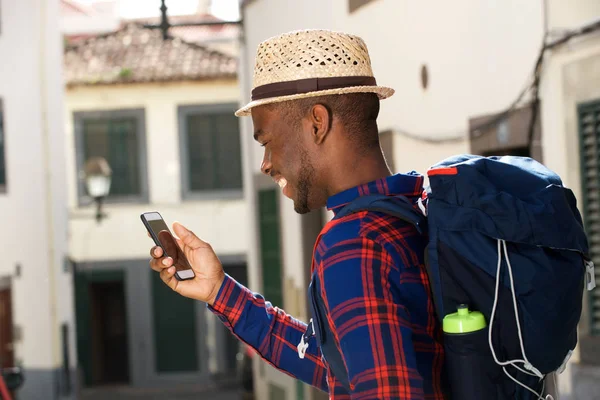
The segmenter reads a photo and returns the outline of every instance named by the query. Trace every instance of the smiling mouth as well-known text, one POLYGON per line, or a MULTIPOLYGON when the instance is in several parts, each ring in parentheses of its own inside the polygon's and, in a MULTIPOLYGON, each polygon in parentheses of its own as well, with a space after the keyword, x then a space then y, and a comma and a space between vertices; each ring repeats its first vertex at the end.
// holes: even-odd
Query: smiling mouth
POLYGON ((279 185, 281 189, 284 189, 287 184, 287 180, 285 178, 281 177, 276 180, 277 184, 279 185))

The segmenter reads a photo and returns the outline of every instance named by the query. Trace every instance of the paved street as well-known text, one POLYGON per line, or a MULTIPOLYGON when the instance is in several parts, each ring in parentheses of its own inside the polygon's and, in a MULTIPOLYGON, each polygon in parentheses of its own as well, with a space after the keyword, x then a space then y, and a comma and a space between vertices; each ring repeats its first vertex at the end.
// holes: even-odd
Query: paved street
POLYGON ((239 389, 235 388, 226 389, 222 388, 201 386, 182 386, 182 387, 163 389, 155 389, 123 387, 108 387, 89 389, 83 389, 80 400, 142 400, 202 400, 206 399, 215 400, 239 400, 243 399, 239 389))

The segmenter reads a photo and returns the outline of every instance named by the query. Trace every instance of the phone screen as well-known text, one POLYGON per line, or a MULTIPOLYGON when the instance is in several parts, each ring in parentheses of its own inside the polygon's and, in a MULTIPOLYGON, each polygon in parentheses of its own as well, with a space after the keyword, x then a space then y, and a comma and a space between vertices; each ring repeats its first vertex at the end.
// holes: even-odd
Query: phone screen
POLYGON ((176 268, 176 273, 179 279, 189 279, 195 276, 190 264, 174 238, 165 222, 159 213, 155 212, 145 213, 143 216, 149 227, 154 238, 158 240, 165 254, 173 259, 173 263, 176 268))

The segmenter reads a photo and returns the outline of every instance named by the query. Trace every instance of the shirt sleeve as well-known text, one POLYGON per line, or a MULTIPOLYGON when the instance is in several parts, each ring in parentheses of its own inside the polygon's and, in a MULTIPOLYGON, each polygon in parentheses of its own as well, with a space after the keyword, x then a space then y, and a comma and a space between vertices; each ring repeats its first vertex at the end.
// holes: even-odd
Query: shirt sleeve
POLYGON ((225 325, 235 336, 253 348, 268 363, 285 373, 326 392, 328 391, 326 369, 321 358, 321 353, 313 337, 310 341, 304 359, 299 358, 297 346, 308 325, 293 318, 282 310, 265 300, 263 296, 253 292, 237 282, 227 274, 215 301, 212 306, 207 306, 225 325))
POLYGON ((324 252, 321 263, 316 267, 321 285, 320 290, 328 316, 327 320, 346 367, 351 390, 351 400, 381 399, 424 399, 422 379, 418 373, 409 312, 397 299, 394 292, 398 290, 398 285, 394 286, 389 276, 391 271, 399 268, 385 249, 373 240, 363 237, 359 237, 339 242, 324 252))

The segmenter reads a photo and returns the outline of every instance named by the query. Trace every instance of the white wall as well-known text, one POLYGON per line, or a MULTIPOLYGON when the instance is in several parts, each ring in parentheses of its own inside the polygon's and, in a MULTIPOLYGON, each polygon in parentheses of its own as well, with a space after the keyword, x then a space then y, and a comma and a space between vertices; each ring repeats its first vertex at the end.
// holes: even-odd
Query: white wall
MULTIPOLYGON (((61 355, 59 351, 59 323, 69 322, 73 334, 72 294, 70 288, 70 274, 63 272, 63 263, 67 249, 66 197, 64 173, 63 99, 62 80, 62 43, 58 26, 58 1, 23 0, 16 2, 2 2, 2 14, 0 40, 0 52, 2 59, 11 61, 0 63, 0 96, 4 103, 8 193, 0 195, 0 219, 5 227, 0 234, 4 262, 0 264, 0 276, 12 276, 14 323, 21 328, 22 340, 16 343, 16 359, 28 369, 48 370, 58 367, 61 355), (21 277, 14 277, 16 263, 21 265, 21 277)), ((75 355, 73 339, 71 340, 71 355, 75 355)), ((32 387, 40 383, 32 382, 24 386, 32 387)))
MULTIPOLYGON (((437 139, 461 136, 466 138, 469 117, 477 115, 501 111, 511 103, 528 81, 542 42, 543 22, 542 3, 513 0, 498 3, 494 1, 451 3, 416 2, 405 0, 376 0, 351 14, 348 13, 348 0, 296 2, 292 1, 258 0, 246 7, 246 29, 249 65, 253 66, 255 49, 259 42, 271 36, 295 29, 318 28, 341 30, 361 36, 368 46, 375 75, 379 84, 393 87, 397 94, 382 102, 379 124, 381 130, 394 129, 408 132, 413 136, 437 139), (424 63, 429 70, 429 85, 426 91, 421 88, 420 69, 424 63)), ((428 153, 429 146, 413 140, 400 140, 395 147, 397 172, 416 169, 420 172, 439 159, 439 152, 428 153), (406 162, 402 155, 420 154, 419 165, 406 162)), ((441 156, 468 151, 468 144, 453 144, 441 156)), ((260 149, 255 149, 255 167, 258 172, 258 153, 260 149)))
POLYGON ((248 231, 241 229, 240 222, 248 220, 248 209, 242 199, 228 200, 182 201, 179 153, 179 135, 177 108, 182 105, 239 103, 239 90, 236 80, 208 83, 183 83, 71 88, 67 91, 65 117, 67 137, 67 162, 69 194, 69 206, 71 210, 70 227, 70 256, 77 261, 117 260, 148 257, 152 241, 148 238, 139 217, 144 211, 159 211, 169 224, 177 220, 186 225, 201 237, 211 243, 218 254, 245 254, 247 250, 248 231), (109 216, 98 226, 92 218, 94 207, 77 208, 77 176, 74 146, 73 113, 79 111, 114 110, 129 108, 145 108, 146 145, 150 204, 108 204, 104 208, 109 216))
MULTIPOLYGON (((357 34, 366 40, 378 83, 396 88, 396 94, 383 102, 379 122, 381 130, 392 129, 408 132, 411 137, 420 137, 435 140, 460 137, 467 138, 468 120, 472 116, 502 111, 512 102, 528 81, 542 42, 543 16, 541 2, 504 1, 450 2, 423 2, 376 0, 351 14, 347 12, 347 0, 334 0, 337 29, 357 34), (420 71, 422 65, 426 65, 429 73, 429 83, 426 91, 421 87, 420 71)), ((396 171, 403 172, 414 169, 423 174, 432 163, 455 153, 469 152, 467 141, 438 144, 416 140, 398 134, 394 147, 396 171)))

